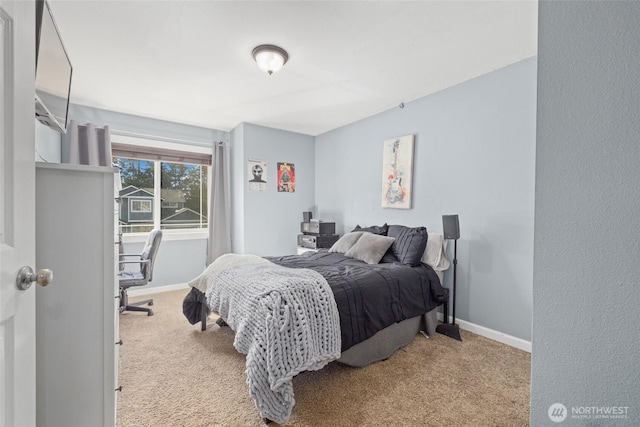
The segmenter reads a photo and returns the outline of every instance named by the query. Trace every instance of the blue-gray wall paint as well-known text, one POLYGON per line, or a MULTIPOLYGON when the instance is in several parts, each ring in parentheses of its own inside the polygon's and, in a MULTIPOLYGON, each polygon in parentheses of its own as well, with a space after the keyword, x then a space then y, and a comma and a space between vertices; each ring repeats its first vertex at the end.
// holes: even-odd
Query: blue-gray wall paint
POLYGON ((108 125, 112 134, 112 140, 115 140, 114 135, 120 133, 141 138, 149 138, 190 145, 211 146, 213 141, 229 141, 229 132, 161 120, 132 115, 80 105, 71 104, 69 110, 69 118, 80 123, 92 123, 98 126, 108 125))
POLYGON ((539 34, 538 107, 535 216, 533 351, 532 360, 531 426, 640 426, 640 281, 638 231, 640 227, 640 50, 640 2, 557 2, 539 2, 539 34), (574 407, 628 407, 625 419, 574 419, 571 415, 574 407), (555 403, 562 403, 570 413, 563 423, 552 423, 547 410, 555 403))
MULTIPOLYGON (((143 117, 86 106, 70 104, 69 109, 69 120, 74 120, 79 123, 92 123, 98 126, 109 126, 112 133, 112 140, 117 141, 117 134, 142 138, 146 138, 189 145, 204 146, 211 146, 213 141, 220 141, 229 142, 229 136, 228 132, 150 118, 143 117)), ((36 161, 44 161, 56 163, 60 163, 60 144, 61 134, 46 126, 36 122, 36 161)))
MULTIPOLYGON (((302 134, 243 123, 234 130, 233 137, 232 163, 234 167, 232 183, 232 199, 235 203, 232 209, 232 218, 239 220, 243 214, 243 240, 239 241, 240 235, 232 238, 234 251, 264 256, 273 255, 296 254, 296 237, 299 232, 302 219, 302 212, 312 210, 314 206, 315 190, 314 137, 302 134), (259 160, 268 162, 267 177, 267 192, 249 192, 247 160, 259 160), (278 162, 294 163, 295 167, 295 193, 276 192, 276 167, 278 162)), ((234 225, 232 230, 236 231, 239 225, 234 225)))
MULTIPOLYGON (((221 131, 126 114, 89 107, 71 104, 69 113, 70 118, 80 123, 93 123, 99 126, 109 125, 112 135, 112 141, 117 142, 119 134, 141 138, 154 139, 194 146, 212 146, 214 141, 229 141, 229 133, 221 131)), ((206 265, 206 236, 200 239, 168 240, 166 232, 154 268, 154 277, 148 288, 166 285, 185 283, 202 273, 206 265)), ((128 254, 141 253, 143 242, 136 243, 125 243, 124 252, 128 254)))
MULTIPOLYGON (((114 130, 130 135, 204 144, 217 140, 228 142, 231 150, 232 248, 234 252, 275 255, 295 253, 302 211, 313 211, 316 218, 336 222, 339 234, 357 225, 388 223, 426 226, 430 230, 441 231, 441 214, 460 214, 462 236, 458 243, 458 276, 457 317, 526 340, 530 339, 532 305, 534 160, 535 156, 535 110, 536 58, 531 58, 435 94, 316 137, 242 123, 230 133, 178 124, 86 107, 71 105, 71 117, 81 123, 107 124, 114 130), (380 209, 382 140, 406 134, 415 134, 413 198, 413 208, 409 210, 380 209), (267 192, 248 193, 247 159, 263 160, 269 163, 267 192), (291 194, 276 192, 276 164, 279 160, 296 164, 296 192, 291 194)), ((169 256, 171 269, 165 273, 159 266, 152 286, 186 282, 201 272, 206 251, 204 240, 164 241, 159 261, 169 256)), ((141 248, 140 244, 126 244, 126 253, 134 253, 141 248)), ((451 286, 452 273, 445 274, 445 286, 451 286)))
MULTIPOLYGON (((206 260, 207 242, 206 238, 189 240, 173 240, 167 239, 165 233, 165 237, 161 242, 154 266, 153 275, 153 280, 145 287, 147 288, 186 283, 203 272, 206 267, 206 260)), ((137 254, 142 252, 144 242, 126 243, 124 252, 128 254, 137 254)))
MULTIPOLYGON (((349 231, 355 226, 387 223, 414 226, 426 226, 428 230, 442 232, 442 214, 459 214, 461 237, 458 243, 458 270, 456 314, 458 318, 526 340, 531 338, 535 148, 536 80, 536 57, 509 66, 415 101, 316 137, 316 203, 319 215, 323 220, 335 220, 341 232, 349 231), (408 210, 381 208, 382 140, 407 134, 414 134, 413 208, 408 210)), ((445 275, 444 284, 451 287, 452 275, 451 268, 445 275)))

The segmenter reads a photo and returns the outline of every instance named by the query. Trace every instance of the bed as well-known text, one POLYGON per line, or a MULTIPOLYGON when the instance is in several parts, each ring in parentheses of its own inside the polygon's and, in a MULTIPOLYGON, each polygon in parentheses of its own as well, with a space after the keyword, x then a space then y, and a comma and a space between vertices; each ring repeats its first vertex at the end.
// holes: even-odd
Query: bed
POLYGON ((427 234, 425 227, 385 226, 358 228, 344 235, 328 250, 276 257, 260 257, 249 255, 226 254, 215 261, 199 276, 189 283, 192 288, 183 303, 183 312, 191 324, 201 323, 201 330, 206 329, 208 315, 212 312, 220 315, 220 324, 230 326, 236 333, 234 348, 247 355, 247 384, 263 419, 286 423, 295 402, 291 382, 293 376, 305 370, 317 370, 334 360, 348 365, 360 367, 388 358, 394 351, 410 342, 421 329, 428 335, 435 333, 437 307, 448 299, 448 291, 441 286, 440 272, 448 267, 445 244, 441 234, 427 234))

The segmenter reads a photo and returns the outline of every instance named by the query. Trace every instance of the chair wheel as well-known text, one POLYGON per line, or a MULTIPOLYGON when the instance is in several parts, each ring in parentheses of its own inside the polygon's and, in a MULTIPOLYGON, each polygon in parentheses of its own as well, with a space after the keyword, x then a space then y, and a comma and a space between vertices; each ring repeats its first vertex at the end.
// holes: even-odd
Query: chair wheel
POLYGON ((153 311, 150 310, 148 313, 148 316, 153 316, 154 315, 153 311))
POLYGON ((153 301, 150 301, 148 304, 148 306, 152 306, 153 305, 153 301))

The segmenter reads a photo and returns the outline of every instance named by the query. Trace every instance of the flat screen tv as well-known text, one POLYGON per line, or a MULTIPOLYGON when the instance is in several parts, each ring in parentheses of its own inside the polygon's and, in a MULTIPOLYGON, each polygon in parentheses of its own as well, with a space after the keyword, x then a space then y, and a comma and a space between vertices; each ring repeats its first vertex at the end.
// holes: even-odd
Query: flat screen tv
POLYGON ((72 66, 47 1, 39 0, 36 3, 36 65, 35 88, 36 120, 61 132, 66 133, 68 118, 69 97, 71 88, 72 66))

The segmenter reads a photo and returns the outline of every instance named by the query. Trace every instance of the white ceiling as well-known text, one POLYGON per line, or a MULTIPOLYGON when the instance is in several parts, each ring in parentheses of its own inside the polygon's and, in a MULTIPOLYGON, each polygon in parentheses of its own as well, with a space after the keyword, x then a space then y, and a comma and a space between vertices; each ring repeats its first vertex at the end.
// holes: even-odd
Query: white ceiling
POLYGON ((70 102, 126 113, 228 131, 243 121, 312 135, 317 135, 473 78, 534 55, 537 51, 537 1, 280 1, 180 1, 48 0, 74 68, 70 102), (261 44, 276 44, 288 51, 289 61, 281 71, 271 76, 259 70, 251 55, 252 48, 261 44))

